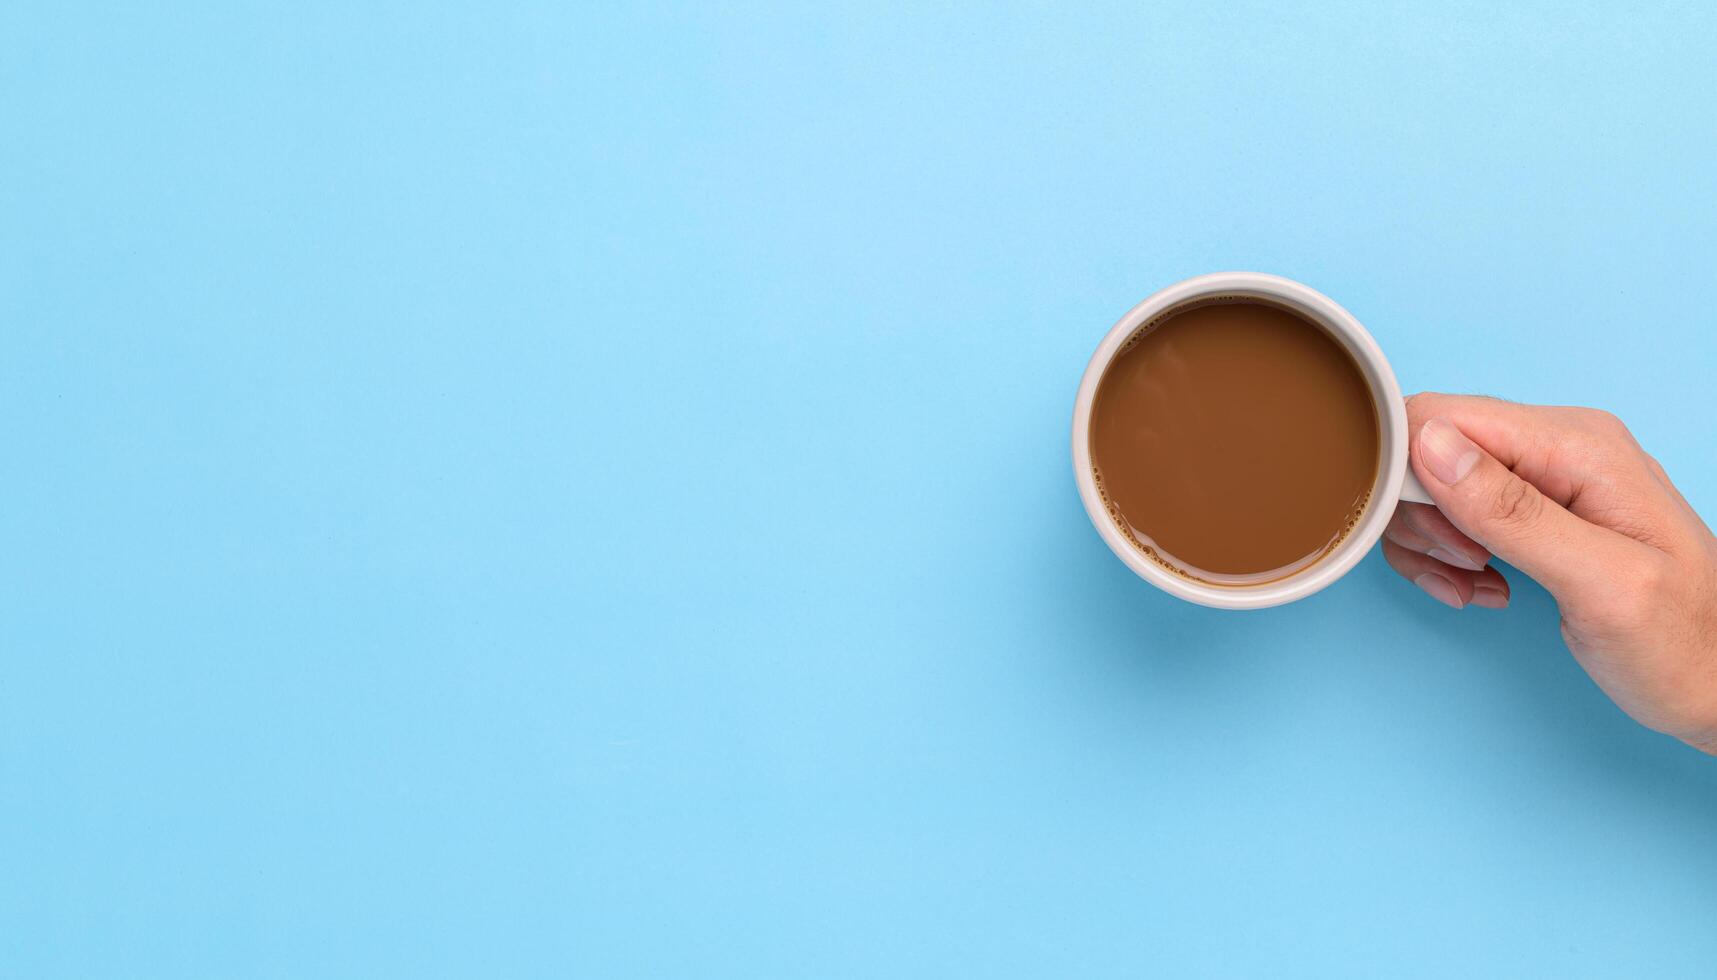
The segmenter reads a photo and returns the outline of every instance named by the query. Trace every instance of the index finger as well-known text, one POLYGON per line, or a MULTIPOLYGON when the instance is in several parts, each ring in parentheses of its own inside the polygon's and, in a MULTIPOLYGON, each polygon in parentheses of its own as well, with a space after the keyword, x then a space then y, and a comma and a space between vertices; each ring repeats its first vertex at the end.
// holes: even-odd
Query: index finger
POLYGON ((1526 405, 1489 397, 1424 392, 1407 398, 1410 444, 1416 444, 1420 428, 1431 418, 1447 418, 1495 459, 1558 504, 1585 520, 1608 528, 1619 513, 1639 509, 1656 518, 1669 518, 1675 503, 1652 472, 1645 453, 1620 421, 1606 412, 1580 407, 1526 405))

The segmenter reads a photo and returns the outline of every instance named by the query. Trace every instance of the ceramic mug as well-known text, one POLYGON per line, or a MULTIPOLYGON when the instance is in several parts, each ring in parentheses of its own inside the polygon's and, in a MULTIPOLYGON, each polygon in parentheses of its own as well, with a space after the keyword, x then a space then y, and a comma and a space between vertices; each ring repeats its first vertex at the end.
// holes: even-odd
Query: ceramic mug
POLYGON ((1230 609, 1264 608, 1297 600, 1318 592, 1352 569, 1379 540, 1399 500, 1432 503, 1408 465, 1408 419, 1397 380, 1384 354, 1370 334, 1350 313, 1315 289, 1285 278, 1261 273, 1227 272, 1198 276, 1166 287, 1132 308, 1108 332, 1089 361, 1078 390, 1072 423, 1072 460, 1078 490, 1088 516, 1109 548, 1140 577, 1171 594, 1202 605, 1230 609), (1333 551, 1305 569, 1278 580, 1252 585, 1217 585, 1180 576, 1147 557, 1118 529, 1097 488, 1091 456, 1089 428, 1096 391, 1102 376, 1124 343, 1139 327, 1170 308, 1194 299, 1215 296, 1262 299, 1290 308, 1326 331, 1350 353, 1366 379, 1380 421, 1380 464, 1368 507, 1350 532, 1333 551))

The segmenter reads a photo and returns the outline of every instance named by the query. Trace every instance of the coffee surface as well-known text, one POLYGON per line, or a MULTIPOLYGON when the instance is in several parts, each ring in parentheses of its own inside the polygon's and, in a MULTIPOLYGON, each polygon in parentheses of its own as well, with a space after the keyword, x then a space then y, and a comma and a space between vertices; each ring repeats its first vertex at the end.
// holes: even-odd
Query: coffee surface
POLYGON ((1112 362, 1099 383, 1091 420, 1090 445, 1100 487, 1116 524, 1157 560, 1193 577, 1220 584, 1240 585, 1278 579, 1316 562, 1348 532, 1366 505, 1379 467, 1379 428, 1371 393, 1355 360, 1325 331, 1287 309, 1257 300, 1204 302, 1174 311, 1150 324, 1112 362))

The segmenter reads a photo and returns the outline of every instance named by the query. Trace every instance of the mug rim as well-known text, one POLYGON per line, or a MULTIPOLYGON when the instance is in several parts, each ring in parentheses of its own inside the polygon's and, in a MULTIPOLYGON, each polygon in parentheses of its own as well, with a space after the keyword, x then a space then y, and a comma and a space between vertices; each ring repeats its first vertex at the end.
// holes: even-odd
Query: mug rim
POLYGON ((1076 396, 1072 429, 1072 460, 1079 493, 1088 517, 1110 550, 1140 577, 1168 593, 1205 606, 1228 609, 1268 608, 1301 599, 1325 589, 1348 572, 1377 544, 1401 496, 1408 462, 1406 411, 1397 379, 1377 342, 1353 315, 1324 294, 1302 283, 1276 275, 1253 272, 1217 272, 1181 280, 1155 292, 1123 315, 1101 340, 1087 365, 1076 396), (1318 325, 1344 346, 1366 377, 1382 429, 1379 476, 1365 514, 1333 552, 1299 573, 1271 582, 1240 586, 1215 585, 1178 576, 1149 559, 1119 531, 1104 505, 1095 480, 1089 442, 1090 417, 1098 384, 1123 343, 1145 322, 1176 305, 1217 294, 1249 296, 1284 304, 1318 325))

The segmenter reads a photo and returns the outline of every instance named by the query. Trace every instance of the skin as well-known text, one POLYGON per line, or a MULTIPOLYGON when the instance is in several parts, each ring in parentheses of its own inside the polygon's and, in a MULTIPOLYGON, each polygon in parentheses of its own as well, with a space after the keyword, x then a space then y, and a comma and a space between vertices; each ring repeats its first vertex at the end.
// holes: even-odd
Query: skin
POLYGON ((1423 393, 1408 399, 1412 467, 1438 506, 1401 503, 1385 533, 1384 554, 1393 569, 1447 606, 1501 609, 1508 605, 1509 584, 1489 562, 1499 557, 1546 587, 1560 607, 1562 637, 1576 660, 1617 704, 1640 723, 1717 755, 1717 540, 1654 460, 1615 416, 1594 409, 1521 405, 1489 398, 1423 393))

